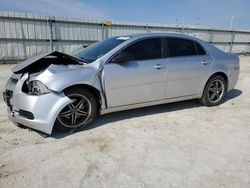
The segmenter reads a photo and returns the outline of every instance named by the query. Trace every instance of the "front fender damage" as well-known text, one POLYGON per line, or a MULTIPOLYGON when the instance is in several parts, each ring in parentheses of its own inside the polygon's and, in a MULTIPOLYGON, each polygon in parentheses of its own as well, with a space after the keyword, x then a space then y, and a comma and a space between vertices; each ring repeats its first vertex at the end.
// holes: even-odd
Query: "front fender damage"
POLYGON ((54 92, 62 92, 64 89, 74 85, 87 85, 94 88, 99 91, 100 97, 101 109, 105 109, 106 107, 104 92, 102 85, 101 76, 103 68, 101 65, 102 63, 98 60, 90 64, 86 64, 76 57, 61 53, 57 51, 42 55, 37 56, 21 63, 14 67, 12 71, 16 74, 28 74, 28 79, 25 81, 28 86, 28 82, 36 80, 41 82, 50 90, 54 92))
MULTIPOLYGON (((97 90, 100 94, 100 99, 101 109, 106 109, 105 100, 101 77, 103 68, 99 59, 92 63, 87 64, 75 57, 58 52, 51 52, 51 53, 35 57, 17 65, 12 70, 13 72, 11 82, 16 80, 15 85, 6 84, 8 89, 13 93, 13 99, 12 108, 9 108, 9 117, 12 121, 43 132, 49 134, 51 134, 54 123, 58 115, 63 108, 72 101, 63 93, 64 89, 74 85, 87 85, 97 90), (45 85, 50 91, 35 95, 34 90, 30 90, 30 88, 34 88, 34 83, 29 83, 32 81, 39 81, 42 83, 39 87, 45 85), (26 117, 27 113, 32 114, 32 117, 26 117)), ((47 91, 43 87, 43 91, 47 91)))

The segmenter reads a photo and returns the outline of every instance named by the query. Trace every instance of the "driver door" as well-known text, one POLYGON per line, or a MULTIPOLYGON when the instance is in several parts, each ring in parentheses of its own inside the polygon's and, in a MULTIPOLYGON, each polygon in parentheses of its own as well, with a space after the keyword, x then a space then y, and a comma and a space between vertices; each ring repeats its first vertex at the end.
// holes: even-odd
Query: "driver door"
POLYGON ((162 58, 162 45, 161 38, 151 38, 149 39, 144 39, 134 43, 122 50, 120 53, 129 54, 130 60, 118 63, 112 62, 112 60, 104 66, 105 88, 108 106, 109 107, 115 107, 133 104, 148 102, 165 99, 166 85, 166 62, 162 58))

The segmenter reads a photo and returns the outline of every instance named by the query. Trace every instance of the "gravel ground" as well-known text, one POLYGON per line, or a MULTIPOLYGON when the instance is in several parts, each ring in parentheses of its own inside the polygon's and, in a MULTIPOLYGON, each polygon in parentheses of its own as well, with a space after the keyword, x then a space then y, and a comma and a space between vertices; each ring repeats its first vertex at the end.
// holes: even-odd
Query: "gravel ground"
MULTIPOLYGON (((213 188, 218 187, 233 188, 242 187, 246 188, 250 187, 250 69, 250 57, 242 57, 240 78, 236 88, 227 94, 223 104, 217 107, 204 107, 194 100, 156 106, 104 115, 96 120, 89 129, 73 134, 56 134, 51 137, 44 138, 40 133, 16 126, 8 120, 5 106, 1 96, 0 101, 0 188, 14 187, 19 188, 26 187, 54 187, 87 187, 96 188, 100 187, 115 188, 122 187, 127 188, 152 187, 157 188, 168 187, 213 188)), ((2 93, 6 81, 10 74, 11 65, 0 65, 0 92, 2 93)))

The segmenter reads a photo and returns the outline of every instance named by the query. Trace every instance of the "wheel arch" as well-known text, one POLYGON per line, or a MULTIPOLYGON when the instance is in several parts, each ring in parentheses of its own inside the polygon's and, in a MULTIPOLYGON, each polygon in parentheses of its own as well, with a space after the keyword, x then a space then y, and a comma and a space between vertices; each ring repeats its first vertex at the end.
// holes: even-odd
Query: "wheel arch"
POLYGON ((217 75, 218 75, 222 76, 225 80, 226 84, 226 90, 228 89, 229 83, 229 78, 227 74, 225 72, 221 71, 216 71, 218 72, 214 72, 209 76, 208 76, 207 80, 205 80, 202 86, 199 91, 199 96, 200 98, 203 94, 205 88, 210 79, 217 75))
POLYGON ((209 81, 211 79, 216 76, 222 76, 224 79, 226 83, 226 90, 228 88, 229 80, 228 75, 225 73, 221 71, 219 71, 214 73, 209 77, 209 78, 206 83, 205 85, 206 87, 206 85, 209 81))
POLYGON ((205 84, 203 88, 202 93, 199 99, 200 103, 206 106, 212 106, 220 104, 221 100, 220 98, 219 102, 212 104, 211 101, 209 103, 206 98, 207 98, 206 88, 208 84, 213 78, 217 76, 221 76, 225 81, 225 92, 223 92, 223 97, 227 91, 229 83, 229 79, 227 74, 225 72, 219 71, 218 72, 214 72, 214 73, 210 75, 205 84))
POLYGON ((65 91, 66 89, 77 88, 75 87, 84 88, 90 91, 94 96, 97 102, 98 108, 100 111, 100 107, 101 108, 104 101, 103 100, 103 96, 102 98, 101 92, 100 90, 90 85, 84 84, 74 84, 76 85, 71 85, 67 87, 66 87, 61 91, 65 91))

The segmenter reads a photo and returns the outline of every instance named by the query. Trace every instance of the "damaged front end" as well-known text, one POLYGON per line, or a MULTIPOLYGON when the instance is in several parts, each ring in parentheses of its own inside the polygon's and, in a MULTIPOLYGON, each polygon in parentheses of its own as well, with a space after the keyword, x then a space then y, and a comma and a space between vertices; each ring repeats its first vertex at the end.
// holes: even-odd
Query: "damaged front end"
POLYGON ((68 55, 60 52, 54 51, 49 53, 36 56, 25 61, 21 63, 16 65, 12 70, 12 72, 16 74, 25 73, 36 73, 46 69, 46 68, 52 64, 57 65, 75 65, 84 64, 84 62, 80 59, 74 56, 68 55))
POLYGON ((6 85, 6 90, 4 93, 4 100, 8 106, 9 118, 15 123, 24 125, 33 129, 38 130, 47 134, 51 134, 56 118, 62 109, 72 101, 68 97, 64 95, 63 89, 73 84, 77 84, 86 82, 98 85, 98 82, 93 80, 96 73, 96 67, 90 66, 85 68, 86 64, 76 57, 54 51, 50 53, 34 57, 19 64, 18 64, 12 69, 13 73, 6 85), (83 69, 87 69, 86 74, 82 74, 83 69))
POLYGON ((13 82, 13 78, 10 79, 6 85, 6 90, 4 93, 6 103, 8 107, 9 119, 15 123, 20 124, 45 133, 51 135, 52 131, 55 120, 58 114, 63 108, 65 106, 71 102, 69 98, 65 96, 63 92, 55 92, 50 90, 40 83, 36 83, 36 85, 30 86, 29 85, 30 89, 26 88, 27 82, 29 76, 27 72, 23 75, 19 75, 20 79, 15 83, 13 82))

